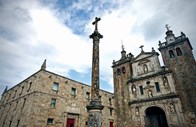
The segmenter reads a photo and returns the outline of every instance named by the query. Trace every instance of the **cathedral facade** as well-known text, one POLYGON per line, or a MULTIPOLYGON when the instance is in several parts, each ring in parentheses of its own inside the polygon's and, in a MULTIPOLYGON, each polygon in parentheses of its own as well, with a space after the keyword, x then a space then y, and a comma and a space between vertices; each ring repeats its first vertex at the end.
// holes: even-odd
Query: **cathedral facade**
POLYGON ((117 61, 113 61, 113 65, 112 66, 113 70, 114 84, 114 95, 116 111, 117 123, 118 127, 196 127, 196 116, 195 118, 196 110, 196 63, 192 52, 192 48, 191 44, 185 34, 182 31, 180 36, 175 37, 172 30, 167 29, 166 36, 166 42, 159 42, 159 50, 161 53, 163 60, 165 66, 161 66, 158 58, 159 54, 152 47, 152 51, 146 53, 143 49, 143 46, 141 46, 141 53, 135 57, 131 53, 127 54, 123 46, 121 54, 121 59, 117 61))

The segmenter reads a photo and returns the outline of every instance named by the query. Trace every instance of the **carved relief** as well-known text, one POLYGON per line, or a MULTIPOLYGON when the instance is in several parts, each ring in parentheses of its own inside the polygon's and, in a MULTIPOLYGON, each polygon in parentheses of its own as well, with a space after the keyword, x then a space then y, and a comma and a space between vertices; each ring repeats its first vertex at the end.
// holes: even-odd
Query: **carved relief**
POLYGON ((148 95, 149 97, 153 97, 153 94, 151 90, 148 90, 148 95))
POLYGON ((136 86, 133 84, 131 88, 132 88, 132 92, 135 93, 136 91, 136 86))
POLYGON ((135 110, 135 115, 138 116, 139 116, 139 107, 136 107, 135 110))
POLYGON ((173 103, 170 103, 169 108, 170 108, 170 112, 175 112, 175 108, 173 103))
POLYGON ((168 80, 166 76, 163 76, 163 84, 164 86, 168 86, 169 85, 168 80))

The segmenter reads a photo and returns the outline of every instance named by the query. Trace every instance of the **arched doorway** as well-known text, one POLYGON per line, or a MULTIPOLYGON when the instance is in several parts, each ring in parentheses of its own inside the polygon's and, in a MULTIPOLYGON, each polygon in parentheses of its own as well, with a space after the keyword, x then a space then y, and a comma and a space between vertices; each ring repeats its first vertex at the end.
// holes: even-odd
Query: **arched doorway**
POLYGON ((161 108, 154 106, 152 107, 150 107, 146 109, 146 114, 145 123, 146 127, 168 127, 167 119, 166 118, 165 113, 161 108))

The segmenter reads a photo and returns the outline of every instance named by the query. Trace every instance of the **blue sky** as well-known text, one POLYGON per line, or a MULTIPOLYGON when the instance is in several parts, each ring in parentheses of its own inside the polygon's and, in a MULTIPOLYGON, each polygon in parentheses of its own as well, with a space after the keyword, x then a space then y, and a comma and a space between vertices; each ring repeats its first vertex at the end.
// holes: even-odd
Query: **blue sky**
POLYGON ((196 20, 196 0, 163 0, 108 0, 50 0, 0 0, 0 84, 0 94, 7 85, 9 89, 32 74, 39 70, 44 60, 47 59, 47 70, 67 77, 77 81, 91 85, 92 48, 92 40, 88 37, 94 30, 92 23, 95 17, 101 17, 101 20, 98 25, 99 32, 104 36, 100 41, 100 88, 112 92, 113 92, 112 61, 120 59, 121 45, 122 40, 128 54, 130 52, 136 57, 140 52, 139 46, 144 45, 144 51, 150 51, 153 46, 158 53, 158 41, 165 41, 165 34, 166 30, 165 25, 169 24, 175 35, 179 36, 182 30, 188 37, 194 49, 193 52, 196 56, 196 28, 195 24, 196 20))

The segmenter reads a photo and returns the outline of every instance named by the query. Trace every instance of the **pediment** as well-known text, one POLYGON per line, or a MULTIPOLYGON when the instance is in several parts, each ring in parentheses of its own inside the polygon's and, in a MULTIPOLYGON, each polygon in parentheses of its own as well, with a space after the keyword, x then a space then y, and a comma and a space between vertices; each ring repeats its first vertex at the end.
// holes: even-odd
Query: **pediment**
POLYGON ((136 61, 147 58, 153 55, 153 53, 142 53, 140 54, 136 57, 134 61, 136 61))
POLYGON ((139 60, 138 65, 142 65, 151 61, 147 59, 144 59, 140 61, 139 60))

